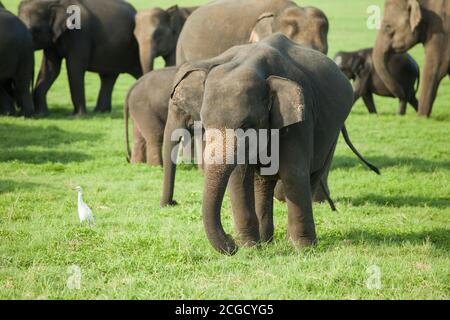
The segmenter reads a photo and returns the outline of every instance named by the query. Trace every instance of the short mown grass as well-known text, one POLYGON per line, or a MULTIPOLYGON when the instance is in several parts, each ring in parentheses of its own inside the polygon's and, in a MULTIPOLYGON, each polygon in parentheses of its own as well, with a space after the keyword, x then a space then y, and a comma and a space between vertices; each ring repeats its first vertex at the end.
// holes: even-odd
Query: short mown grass
MULTIPOLYGON (((348 121, 348 128, 356 146, 383 171, 381 176, 376 176, 361 165, 344 143, 339 144, 330 180, 331 189, 339 211, 335 214, 324 204, 314 206, 319 242, 314 249, 296 251, 285 240, 287 212, 284 204, 276 203, 276 235, 274 243, 258 249, 241 249, 235 257, 222 256, 213 251, 205 237, 201 217, 203 178, 199 171, 187 166, 182 167, 177 177, 176 198, 181 205, 171 208, 159 209, 163 171, 159 168, 150 168, 145 165, 130 166, 125 160, 122 107, 126 92, 133 82, 131 76, 121 76, 114 92, 114 109, 111 115, 90 115, 82 119, 70 118, 71 106, 66 74, 63 72, 48 96, 52 115, 44 120, 26 120, 19 118, 0 118, 0 299, 281 299, 448 299, 450 295, 449 251, 450 239, 450 80, 443 81, 431 120, 419 119, 409 109, 406 117, 395 116, 397 100, 376 98, 380 115, 368 115, 361 102, 356 105, 348 121), (96 225, 92 229, 79 226, 76 209, 76 194, 72 188, 78 185, 84 186, 86 201, 94 211, 96 225), (69 285, 77 268, 81 271, 81 285, 78 291, 69 285), (366 286, 372 284, 379 269, 381 287, 366 286)), ((330 19, 330 57, 339 50, 353 50, 373 45, 377 32, 366 28, 366 8, 372 4, 382 4, 382 0, 360 0, 352 1, 312 0, 306 3, 322 8, 330 19)), ((90 73, 87 78, 87 94, 90 111, 94 106, 99 85, 98 76, 90 73)), ((229 199, 224 202, 223 217, 226 230, 233 232, 229 199)), ((411 51, 422 67, 424 61, 422 48, 418 47, 411 51)), ((2 0, 7 7, 16 12, 18 0, 2 0)), ((149 6, 148 0, 131 1, 138 9, 149 6)), ((151 2, 167 8, 173 1, 159 0, 151 2)), ((179 0, 179 4, 190 5, 206 1, 179 0)))

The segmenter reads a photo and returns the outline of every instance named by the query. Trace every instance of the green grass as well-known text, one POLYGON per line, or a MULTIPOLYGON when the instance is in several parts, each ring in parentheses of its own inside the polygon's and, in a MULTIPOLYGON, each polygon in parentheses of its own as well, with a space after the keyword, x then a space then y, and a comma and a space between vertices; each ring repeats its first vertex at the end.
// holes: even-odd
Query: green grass
MULTIPOLYGON (((241 249, 235 257, 221 256, 212 250, 204 234, 201 217, 202 175, 188 166, 181 169, 177 177, 176 199, 181 203, 177 208, 159 209, 163 170, 142 165, 130 166, 125 161, 122 112, 124 97, 133 80, 128 76, 121 76, 114 92, 114 112, 110 115, 72 119, 70 98, 66 76, 63 72, 48 95, 52 116, 43 120, 26 120, 18 118, 0 118, 0 299, 102 299, 106 298, 149 299, 247 299, 450 299, 449 251, 450 239, 450 86, 447 78, 442 84, 431 120, 418 119, 411 111, 403 118, 395 115, 397 102, 393 99, 376 98, 380 115, 371 117, 359 102, 348 120, 348 127, 355 144, 370 159, 382 168, 383 175, 378 177, 365 169, 343 143, 339 144, 330 183, 339 211, 333 214, 326 205, 314 205, 319 243, 314 249, 295 251, 285 240, 287 209, 278 202, 275 209, 276 234, 275 243, 257 249, 241 249), (85 199, 95 212, 96 226, 92 229, 79 227, 76 210, 76 194, 71 188, 82 184, 86 193, 85 199), (370 275, 366 270, 375 264, 381 271, 381 289, 367 289, 366 282, 370 275), (71 290, 66 285, 72 265, 78 266, 82 273, 80 290, 71 290)), ((367 6, 381 0, 336 1, 328 0, 312 1, 308 3, 322 8, 330 18, 330 57, 338 50, 349 50, 372 46, 377 32, 368 30, 365 22, 367 6)), ((89 74, 87 78, 87 94, 90 111, 94 106, 99 85, 97 75, 89 74)), ((226 199, 222 216, 227 231, 232 232, 230 205, 226 199)), ((423 67, 423 49, 418 47, 411 52, 423 67)), ((2 0, 7 7, 15 9, 19 0, 2 0)), ((146 8, 148 0, 132 1, 138 8, 146 8)), ((169 6, 173 1, 152 1, 156 5, 169 6)), ((205 2, 185 0, 180 2, 186 5, 205 2)))

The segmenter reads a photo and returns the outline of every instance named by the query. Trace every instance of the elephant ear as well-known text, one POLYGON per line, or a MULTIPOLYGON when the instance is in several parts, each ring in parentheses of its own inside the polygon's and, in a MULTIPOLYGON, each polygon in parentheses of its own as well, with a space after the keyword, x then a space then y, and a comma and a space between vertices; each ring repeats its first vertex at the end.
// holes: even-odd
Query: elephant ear
POLYGON ((198 120, 200 116, 200 111, 203 100, 203 96, 205 88, 205 83, 208 72, 208 69, 190 64, 185 64, 180 69, 175 78, 171 96, 171 104, 180 111, 193 116, 198 120))
POLYGON ((268 12, 266 12, 261 15, 258 19, 256 24, 251 33, 251 35, 249 41, 250 43, 254 43, 259 41, 273 33, 273 29, 272 25, 274 21, 275 16, 274 13, 268 12))
POLYGON ((59 38, 67 29, 67 19, 66 8, 62 5, 56 2, 49 4, 50 14, 50 26, 53 32, 53 41, 56 42, 59 38))
POLYGON ((169 15, 170 25, 172 30, 176 33, 182 32, 181 31, 181 30, 184 24, 185 18, 184 18, 180 9, 178 5, 174 5, 166 10, 167 14, 169 15))
POLYGON ((411 30, 414 31, 420 23, 422 19, 422 15, 420 5, 418 1, 416 0, 409 0, 408 3, 408 7, 410 18, 410 22, 411 30))
POLYGON ((267 81, 271 90, 270 116, 271 128, 274 129, 279 129, 301 122, 305 121, 305 102, 303 88, 295 82, 288 79, 275 76, 270 76, 267 81))
POLYGON ((369 71, 368 66, 370 70, 370 67, 366 61, 365 57, 357 54, 358 55, 353 55, 350 62, 350 65, 352 73, 356 76, 361 76, 362 74, 366 74, 369 71))

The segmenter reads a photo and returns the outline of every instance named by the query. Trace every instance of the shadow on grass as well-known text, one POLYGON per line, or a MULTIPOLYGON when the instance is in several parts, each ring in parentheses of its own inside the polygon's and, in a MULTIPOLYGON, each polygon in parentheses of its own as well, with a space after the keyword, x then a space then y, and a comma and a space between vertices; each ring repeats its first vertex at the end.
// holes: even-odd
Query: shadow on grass
POLYGON ((90 141, 101 138, 101 136, 92 134, 65 131, 56 126, 50 126, 46 127, 36 126, 37 122, 31 122, 27 125, 17 124, 3 124, 0 128, 0 150, 3 150, 0 154, 0 161, 5 162, 14 160, 27 163, 38 164, 49 162, 58 163, 65 163, 86 161, 91 159, 91 157, 81 152, 67 151, 56 151, 52 150, 55 146, 66 145, 82 141, 90 141), (43 151, 26 150, 27 147, 41 147, 47 149, 43 151))
POLYGON ((76 162, 82 162, 87 161, 93 159, 92 157, 80 152, 73 152, 45 151, 33 151, 24 150, 20 151, 9 151, 5 152, 0 155, 0 162, 18 161, 23 163, 34 164, 41 164, 50 162, 53 163, 57 163, 66 164, 76 162))
POLYGON ((10 180, 0 180, 0 194, 2 194, 10 192, 14 192, 20 190, 27 190, 37 188, 41 186, 42 185, 34 183, 26 182, 18 182, 10 180))
MULTIPOLYGON (((450 170, 450 161, 445 160, 441 161, 430 160, 418 158, 406 157, 396 157, 394 158, 386 156, 372 156, 370 157, 366 157, 370 162, 376 166, 382 171, 387 168, 398 167, 412 167, 411 171, 422 172, 432 172, 438 169, 445 169, 450 170)), ((333 168, 348 169, 364 165, 355 157, 346 156, 335 156, 333 162, 333 168)))
POLYGON ((444 228, 436 228, 431 230, 414 232, 400 232, 372 231, 352 229, 342 233, 323 234, 319 235, 319 241, 326 246, 344 241, 348 242, 351 245, 365 244, 374 245, 384 245, 388 244, 401 245, 408 243, 416 245, 423 245, 424 243, 428 243, 437 248, 449 251, 450 247, 450 229, 444 228))
POLYGON ((68 106, 58 105, 51 105, 49 108, 50 115, 44 119, 49 120, 54 120, 81 121, 84 119, 95 119, 99 118, 100 119, 104 118, 113 119, 123 119, 124 117, 123 109, 123 105, 118 104, 113 106, 113 109, 111 113, 94 113, 94 107, 88 107, 88 115, 81 117, 76 117, 72 116, 73 110, 66 107, 68 106))
POLYGON ((435 198, 415 196, 387 196, 372 194, 362 196, 358 197, 347 197, 337 198, 337 200, 349 203, 354 206, 363 206, 367 204, 369 205, 384 206, 399 208, 404 207, 423 207, 446 208, 450 208, 450 198, 435 198))

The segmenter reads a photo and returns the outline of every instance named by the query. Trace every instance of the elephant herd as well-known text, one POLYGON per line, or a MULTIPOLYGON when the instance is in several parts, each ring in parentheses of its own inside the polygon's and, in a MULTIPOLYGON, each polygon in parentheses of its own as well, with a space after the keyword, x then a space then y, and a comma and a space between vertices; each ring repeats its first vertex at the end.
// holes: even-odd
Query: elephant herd
MULTIPOLYGON (((422 116, 430 116, 440 82, 450 73, 450 0, 386 0, 384 18, 374 47, 351 52, 339 52, 332 60, 327 57, 329 21, 322 10, 312 7, 301 7, 289 0, 216 0, 202 6, 185 8, 174 6, 166 10, 154 8, 138 12, 127 2, 120 0, 23 0, 20 4, 18 17, 0 7, 0 113, 16 115, 16 104, 23 116, 46 116, 49 112, 46 95, 60 73, 62 61, 66 63, 75 116, 87 113, 84 78, 86 71, 98 73, 102 84, 94 112, 110 112, 113 87, 119 75, 125 72, 138 79, 129 91, 124 106, 127 153, 129 161, 165 167, 161 206, 175 205, 174 194, 176 167, 174 159, 181 141, 173 138, 173 132, 182 129, 192 132, 197 121, 201 121, 204 140, 199 141, 203 158, 211 150, 224 149, 223 161, 229 150, 237 151, 232 139, 208 139, 214 131, 236 130, 279 131, 277 174, 266 175, 262 173, 267 164, 258 158, 256 163, 229 161, 217 163, 205 162, 201 167, 204 173, 203 220, 208 239, 216 250, 225 254, 234 254, 238 248, 235 240, 225 233, 220 219, 222 202, 227 189, 230 196, 237 237, 241 245, 250 246, 272 241, 274 231, 273 218, 274 197, 287 203, 288 211, 288 239, 297 247, 313 245, 317 240, 311 202, 327 200, 333 208, 327 181, 329 171, 340 131, 356 155, 372 169, 378 171, 360 155, 349 139, 344 123, 357 99, 362 98, 370 113, 377 113, 372 94, 399 98, 399 114, 405 114, 408 102, 422 116), (424 43, 426 60, 422 76, 418 65, 406 51, 418 43, 424 43), (79 8, 81 28, 71 28, 68 19, 68 8, 74 5, 79 8), (34 50, 44 50, 38 78, 34 84, 34 50), (156 57, 164 57, 166 68, 153 70, 156 57), (129 118, 133 126, 133 149, 129 145, 129 118), (420 99, 415 98, 421 77, 422 81, 420 99)), ((269 137, 261 149, 270 150, 276 140, 269 137)))

